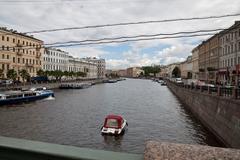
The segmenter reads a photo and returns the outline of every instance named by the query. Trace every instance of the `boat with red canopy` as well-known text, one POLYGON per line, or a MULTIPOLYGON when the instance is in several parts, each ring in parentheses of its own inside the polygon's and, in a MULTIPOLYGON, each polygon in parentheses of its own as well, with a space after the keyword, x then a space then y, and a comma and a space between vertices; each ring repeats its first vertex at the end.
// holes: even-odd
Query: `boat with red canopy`
POLYGON ((125 130, 127 125, 128 125, 126 120, 120 116, 118 115, 108 115, 105 119, 104 124, 101 131, 102 134, 109 134, 118 135, 123 134, 125 130))

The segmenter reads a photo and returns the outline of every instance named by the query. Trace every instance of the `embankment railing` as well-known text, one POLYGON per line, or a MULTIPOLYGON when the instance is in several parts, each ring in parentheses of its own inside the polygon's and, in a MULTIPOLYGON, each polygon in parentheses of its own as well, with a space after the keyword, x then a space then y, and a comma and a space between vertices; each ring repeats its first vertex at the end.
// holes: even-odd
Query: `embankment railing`
POLYGON ((236 99, 240 99, 240 88, 232 87, 216 86, 212 87, 214 86, 206 86, 192 85, 184 84, 180 83, 180 84, 173 82, 169 81, 168 83, 170 83, 186 89, 200 91, 198 92, 203 92, 214 95, 236 99))

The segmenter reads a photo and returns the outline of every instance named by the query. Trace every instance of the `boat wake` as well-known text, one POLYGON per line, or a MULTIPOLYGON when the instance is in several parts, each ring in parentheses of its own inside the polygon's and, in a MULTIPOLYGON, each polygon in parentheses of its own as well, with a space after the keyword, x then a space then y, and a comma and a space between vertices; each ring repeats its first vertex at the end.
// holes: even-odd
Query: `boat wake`
POLYGON ((55 97, 50 96, 44 99, 45 100, 55 100, 55 97))

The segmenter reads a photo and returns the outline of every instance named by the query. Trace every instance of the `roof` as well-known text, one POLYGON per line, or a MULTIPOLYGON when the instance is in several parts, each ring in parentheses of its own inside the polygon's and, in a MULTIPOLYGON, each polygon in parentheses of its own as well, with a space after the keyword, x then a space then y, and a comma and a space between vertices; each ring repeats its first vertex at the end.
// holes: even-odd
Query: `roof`
POLYGON ((122 120, 123 118, 121 116, 117 115, 109 115, 105 118, 108 119, 113 119, 122 120))

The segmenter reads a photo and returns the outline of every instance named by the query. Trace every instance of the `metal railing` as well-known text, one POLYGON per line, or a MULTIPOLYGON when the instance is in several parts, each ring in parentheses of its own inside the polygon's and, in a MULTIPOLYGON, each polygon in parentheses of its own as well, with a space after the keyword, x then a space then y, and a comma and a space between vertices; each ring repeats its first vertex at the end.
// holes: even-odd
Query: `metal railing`
POLYGON ((196 85, 182 84, 184 83, 179 84, 174 82, 169 81, 168 83, 170 83, 186 89, 198 91, 203 92, 210 94, 211 94, 224 97, 232 98, 236 99, 240 99, 240 88, 227 87, 219 86, 202 86, 196 85))
POLYGON ((141 154, 134 154, 115 152, 110 151, 96 150, 85 148, 81 148, 70 146, 47 143, 34 141, 20 139, 4 137, 0 136, 0 159, 3 160, 7 159, 8 160, 20 160, 18 159, 25 160, 143 160, 143 155, 141 154))

